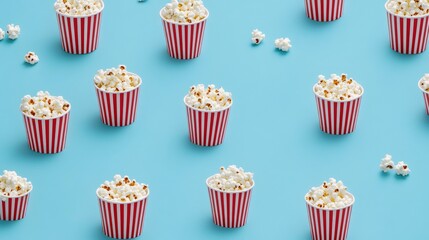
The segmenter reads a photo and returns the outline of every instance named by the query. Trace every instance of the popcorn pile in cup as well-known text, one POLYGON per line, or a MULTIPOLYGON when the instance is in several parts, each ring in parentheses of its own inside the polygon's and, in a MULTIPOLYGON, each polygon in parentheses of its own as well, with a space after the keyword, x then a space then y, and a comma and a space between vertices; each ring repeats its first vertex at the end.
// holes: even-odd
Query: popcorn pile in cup
POLYGON ((94 14, 102 10, 103 6, 103 4, 102 0, 57 0, 54 4, 54 9, 60 13, 73 16, 85 16, 94 14))
POLYGON ((113 181, 105 181, 97 190, 97 194, 100 198, 114 202, 132 202, 141 199, 149 195, 149 190, 148 185, 138 183, 135 179, 131 179, 127 176, 122 177, 121 175, 115 175, 113 181))
POLYGON ((46 91, 39 91, 36 96, 25 95, 22 99, 20 108, 23 113, 29 116, 40 118, 52 118, 60 116, 64 114, 69 111, 70 105, 62 96, 52 96, 46 91))
POLYGON ((25 178, 18 176, 16 172, 12 171, 4 170, 3 173, 4 174, 0 176, 0 199, 4 201, 7 199, 3 197, 18 197, 23 195, 26 194, 32 190, 32 183, 25 178))
POLYGON ((229 107, 232 103, 232 95, 230 92, 226 92, 222 87, 216 88, 214 84, 208 85, 206 89, 204 84, 200 84, 191 87, 189 91, 185 98, 185 102, 187 105, 197 109, 206 110, 220 110, 229 107))
POLYGON ((97 88, 109 92, 119 92, 128 91, 133 89, 137 87, 141 84, 141 79, 133 73, 128 72, 125 65, 119 65, 118 68, 101 69, 97 71, 97 73, 94 78, 94 82, 97 88))
POLYGON ((220 172, 212 176, 208 181, 208 185, 213 188, 218 190, 230 192, 231 191, 239 191, 248 189, 253 187, 253 173, 249 172, 245 172, 240 166, 240 168, 235 165, 231 165, 226 168, 224 167, 220 167, 220 172))
POLYGON ((321 185, 317 187, 312 187, 308 192, 305 197, 308 203, 319 208, 334 209, 344 208, 344 207, 349 205, 353 203, 354 199, 347 190, 347 188, 342 181, 338 181, 333 178, 329 178, 329 181, 325 182, 321 185))
POLYGON ((332 74, 327 80, 324 75, 319 75, 319 82, 315 85, 314 89, 316 94, 327 99, 336 100, 340 100, 342 101, 347 100, 354 99, 362 95, 363 91, 361 86, 355 81, 351 78, 347 78, 347 74, 341 74, 341 76, 335 75, 337 74, 332 74))
POLYGON ((429 1, 427 0, 389 0, 386 5, 386 8, 391 12, 399 16, 421 16, 429 14, 429 1))
POLYGON ((167 20, 172 21, 178 23, 191 23, 198 22, 204 19, 208 16, 208 12, 204 6, 203 1, 199 0, 172 0, 171 3, 166 4, 164 8, 161 11, 161 15, 167 20))

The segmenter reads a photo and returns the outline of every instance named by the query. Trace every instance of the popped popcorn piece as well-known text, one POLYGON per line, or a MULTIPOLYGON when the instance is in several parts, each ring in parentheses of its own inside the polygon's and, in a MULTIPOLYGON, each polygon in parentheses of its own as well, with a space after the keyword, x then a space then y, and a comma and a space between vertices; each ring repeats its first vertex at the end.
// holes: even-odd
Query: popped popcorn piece
POLYGON ((94 78, 94 82, 97 88, 109 92, 121 92, 128 91, 140 86, 141 82, 141 78, 135 74, 128 72, 125 65, 119 65, 119 68, 111 68, 104 70, 98 70, 94 78))
POLYGON ((279 38, 275 40, 275 47, 280 50, 283 51, 290 51, 288 50, 292 47, 291 42, 289 38, 279 38))
POLYGON ((220 168, 220 173, 216 174, 209 178, 208 183, 209 186, 215 189, 228 192, 239 191, 249 189, 254 186, 253 177, 253 173, 245 172, 241 167, 239 168, 235 165, 231 165, 227 168, 223 167, 220 168))
POLYGON ((387 4, 386 5, 388 11, 396 15, 403 16, 421 16, 429 14, 429 0, 389 0, 387 4))
POLYGON ((406 165, 403 161, 399 161, 401 162, 398 162, 396 166, 395 165, 396 174, 399 175, 405 176, 409 175, 409 174, 411 171, 407 164, 406 165))
POLYGON ((33 52, 28 52, 24 57, 25 62, 26 62, 33 65, 39 62, 39 57, 33 52))
POLYGON ((3 40, 5 36, 5 34, 4 30, 0 28, 0 40, 3 40))
POLYGON ((54 3, 54 7, 57 12, 68 15, 75 16, 86 16, 94 14, 99 12, 103 9, 104 5, 103 1, 101 0, 58 0, 54 3))
POLYGON ((208 15, 208 11, 204 6, 203 1, 199 0, 172 0, 171 3, 166 4, 164 8, 161 10, 161 14, 164 19, 178 23, 193 23, 198 22, 205 19, 208 15))
POLYGON ((70 103, 64 100, 62 96, 52 96, 46 91, 39 91, 36 96, 33 97, 29 95, 27 95, 22 98, 20 108, 23 113, 29 116, 46 119, 58 117, 63 115, 67 113, 70 108, 70 103))
POLYGON ((254 29, 252 32, 252 39, 251 39, 253 44, 257 44, 257 45, 261 43, 265 38, 265 34, 264 34, 260 31, 258 29, 254 29))
POLYGON ((131 179, 127 176, 122 177, 121 175, 115 175, 113 181, 106 181, 96 190, 98 197, 103 199, 115 202, 131 202, 139 200, 144 198, 149 195, 149 190, 148 185, 139 183, 135 179, 131 179))
POLYGON ((379 164, 380 169, 384 172, 386 172, 390 170, 394 169, 395 166, 393 160, 392 161, 392 156, 388 154, 386 154, 384 158, 381 161, 380 166, 379 164))
POLYGON ((363 93, 363 88, 355 81, 351 78, 347 78, 347 74, 342 74, 339 76, 335 74, 331 74, 331 78, 327 79, 323 75, 319 75, 319 79, 318 83, 314 87, 314 92, 318 95, 327 99, 345 101, 354 99, 360 97, 363 93))
POLYGON ((24 195, 32 190, 32 183, 30 182, 25 178, 18 176, 16 172, 14 171, 10 171, 4 170, 2 175, 0 177, 0 200, 6 201, 7 197, 18 197, 24 195))
POLYGON ((347 191, 347 187, 343 185, 342 181, 337 181, 333 178, 329 178, 328 182, 325 181, 321 186, 317 187, 312 187, 309 191, 305 196, 306 201, 310 204, 316 207, 327 209, 337 209, 347 207, 353 203, 353 198, 351 194, 347 191))
POLYGON ((222 87, 218 89, 213 85, 208 85, 206 89, 203 83, 196 86, 192 86, 189 91, 189 92, 185 97, 185 102, 188 106, 199 109, 213 111, 224 109, 229 107, 232 103, 232 95, 230 92, 226 92, 222 87))
POLYGON ((8 38, 12 40, 14 40, 18 38, 20 34, 20 32, 21 30, 19 25, 9 24, 7 26, 7 30, 8 38))
POLYGON ((419 82, 419 85, 421 89, 427 92, 429 92, 429 73, 427 73, 423 75, 419 82))

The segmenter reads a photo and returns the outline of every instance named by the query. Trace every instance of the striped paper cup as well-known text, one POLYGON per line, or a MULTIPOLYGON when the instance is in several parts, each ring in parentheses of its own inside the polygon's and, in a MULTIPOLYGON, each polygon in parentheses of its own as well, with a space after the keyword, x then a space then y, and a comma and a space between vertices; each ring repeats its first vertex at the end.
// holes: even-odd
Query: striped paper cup
POLYGON ((186 96, 185 95, 184 101, 187 109, 188 125, 190 141, 194 144, 201 146, 214 146, 222 144, 226 130, 230 110, 232 103, 225 109, 214 111, 210 111, 198 109, 192 107, 187 105, 185 100, 186 96))
POLYGON ((21 196, 15 197, 0 196, 0 220, 7 221, 14 221, 23 219, 26 215, 26 214, 28 203, 32 189, 30 191, 25 194, 21 196))
POLYGON ((392 13, 387 9, 387 1, 385 6, 387 13, 387 18, 389 33, 390 44, 392 49, 397 52, 403 54, 418 54, 424 52, 426 48, 428 38, 429 28, 429 15, 411 17, 407 16, 399 16, 392 13))
POLYGON ((316 84, 313 88, 313 91, 315 95, 320 127, 322 131, 329 134, 338 135, 342 135, 351 133, 355 130, 358 117, 361 100, 364 91, 363 87, 359 85, 362 90, 362 94, 357 98, 345 101, 331 100, 318 95, 315 91, 316 84))
POLYGON ((305 8, 308 19, 309 18, 316 21, 323 22, 333 21, 338 19, 342 16, 343 8, 343 0, 304 0, 305 4, 305 8))
POLYGON ((121 92, 110 92, 100 89, 96 85, 95 87, 100 109, 101 119, 103 123, 109 126, 119 127, 131 125, 135 120, 136 116, 139 91, 142 82, 140 77, 138 75, 130 73, 132 75, 139 78, 140 82, 138 86, 133 89, 127 91, 121 92))
POLYGON ((425 104, 426 112, 429 116, 429 92, 426 92, 425 89, 422 88, 420 84, 422 82, 420 81, 419 80, 418 85, 419 89, 422 91, 425 104))
POLYGON ((101 216, 103 233, 107 236, 111 238, 120 239, 124 239, 135 238, 141 235, 143 230, 144 220, 146 210, 147 200, 149 194, 144 198, 133 202, 127 203, 119 203, 106 200, 101 198, 97 196, 98 198, 101 216))
POLYGON ((160 14, 163 24, 165 35, 168 52, 171 57, 177 59, 190 59, 197 58, 200 54, 202 46, 203 39, 206 22, 209 16, 208 10, 206 9, 207 13, 207 17, 199 22, 193 23, 177 23, 164 19, 161 13, 162 9, 161 8, 160 14))
POLYGON ((323 209, 312 205, 306 200, 311 235, 313 240, 346 240, 352 211, 352 209, 355 199, 351 193, 350 195, 354 201, 350 205, 343 208, 337 209, 323 209))
POLYGON ((85 16, 73 16, 64 14, 57 11, 56 12, 62 46, 65 52, 73 54, 85 54, 93 52, 97 49, 99 36, 101 17, 102 19, 102 12, 104 8, 104 2, 102 2, 102 9, 98 12, 91 15, 85 16))
POLYGON ((212 188, 208 183, 211 177, 206 180, 210 201, 213 221, 216 225, 227 228, 238 228, 246 225, 249 208, 251 198, 252 190, 255 184, 254 181, 251 188, 241 191, 227 192, 212 188))
POLYGON ((30 149, 36 152, 47 154, 59 153, 65 149, 68 127, 69 118, 71 106, 71 104, 68 110, 65 114, 60 116, 53 118, 46 119, 29 116, 23 113, 24 121, 26 129, 26 133, 30 149))

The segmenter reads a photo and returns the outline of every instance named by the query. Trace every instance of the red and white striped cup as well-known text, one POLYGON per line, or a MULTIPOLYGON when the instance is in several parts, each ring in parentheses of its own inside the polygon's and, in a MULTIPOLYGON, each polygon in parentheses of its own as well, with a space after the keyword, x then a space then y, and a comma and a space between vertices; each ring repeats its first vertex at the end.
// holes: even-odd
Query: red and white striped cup
POLYGON ((418 85, 419 89, 422 91, 425 104, 426 112, 429 116, 429 93, 425 91, 425 88, 424 90, 420 84, 422 82, 420 81, 419 80, 418 85))
POLYGON ((7 221, 14 221, 23 219, 26 215, 26 214, 28 203, 32 189, 30 189, 30 191, 25 194, 21 196, 15 197, 0 196, 0 220, 7 221))
POLYGON ((209 184, 209 180, 214 176, 210 176, 206 181, 207 186, 210 200, 213 221, 216 225, 227 228, 237 228, 241 227, 245 225, 247 221, 248 214, 252 191, 255 183, 248 189, 240 191, 228 192, 212 188, 209 184))
POLYGON ((206 8, 207 16, 202 20, 198 22, 194 23, 177 23, 167 20, 161 14, 162 10, 161 8, 160 14, 163 24, 165 35, 168 52, 171 57, 177 59, 190 59, 197 58, 200 54, 202 46, 206 22, 209 16, 209 12, 206 8))
POLYGON ((185 97, 184 101, 187 109, 188 125, 190 141, 194 144, 201 146, 214 146, 222 144, 226 130, 230 110, 232 103, 226 108, 221 110, 213 111, 203 110, 194 108, 186 104, 185 97))
POLYGON ((120 239, 124 239, 135 238, 141 235, 143 230, 144 220, 149 192, 145 198, 133 202, 127 203, 122 203, 112 202, 101 198, 97 196, 98 198, 101 216, 103 233, 107 236, 111 238, 120 239))
POLYGON ((23 113, 24 121, 26 129, 26 133, 28 142, 30 149, 36 152, 47 154, 59 153, 65 149, 68 129, 68 125, 71 107, 71 104, 68 111, 62 115, 57 117, 46 119, 29 116, 23 113))
POLYGON ((399 16, 392 13, 387 9, 388 2, 386 2, 385 6, 387 13, 387 19, 389 31, 389 36, 391 48, 395 51, 402 54, 418 54, 424 52, 426 48, 428 39, 429 27, 429 15, 410 17, 412 16, 399 16))
POLYGON ((96 85, 95 87, 100 109, 101 119, 103 123, 109 126, 113 126, 118 127, 126 126, 131 124, 135 121, 137 109, 139 90, 142 82, 140 77, 135 74, 131 74, 135 77, 139 77, 140 81, 139 85, 133 89, 127 91, 121 92, 110 92, 100 89, 96 85))
POLYGON ((338 135, 342 135, 351 133, 355 130, 358 117, 361 100, 364 91, 363 87, 359 85, 362 90, 362 94, 357 98, 349 100, 344 101, 334 100, 327 99, 323 97, 316 94, 315 90, 316 84, 313 89, 315 95, 320 127, 322 131, 329 134, 338 135))
POLYGON ((65 52, 73 54, 85 54, 93 52, 97 49, 100 29, 100 24, 102 16, 102 12, 104 8, 104 2, 102 2, 102 9, 98 12, 90 15, 84 16, 73 16, 64 14, 56 11, 57 19, 59 27, 61 42, 63 48, 65 52))
POLYGON ((311 205, 306 199, 306 202, 312 240, 345 240, 347 237, 352 210, 353 205, 355 200, 354 196, 350 194, 353 200, 351 204, 343 208, 337 209, 324 209, 311 205))
POLYGON ((323 22, 333 21, 339 19, 342 15, 343 9, 343 5, 344 1, 342 0, 304 0, 305 4, 305 8, 308 19, 309 18, 316 21, 323 22))

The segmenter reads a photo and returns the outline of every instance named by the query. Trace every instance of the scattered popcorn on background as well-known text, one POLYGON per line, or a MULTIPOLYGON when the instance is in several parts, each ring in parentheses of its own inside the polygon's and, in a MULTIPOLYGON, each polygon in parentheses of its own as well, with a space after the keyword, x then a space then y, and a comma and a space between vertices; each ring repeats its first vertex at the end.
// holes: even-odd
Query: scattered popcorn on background
POLYGON ((24 195, 28 192, 32 190, 32 183, 26 180, 28 179, 24 178, 23 178, 17 175, 18 174, 14 171, 10 171, 4 170, 3 173, 4 174, 0 176, 0 200, 6 201, 5 200, 7 199, 2 196, 11 197, 16 197, 24 195))
POLYGON ((112 68, 104 70, 98 70, 98 71, 94 78, 94 82, 97 88, 105 91, 112 92, 122 92, 134 89, 142 83, 140 77, 127 71, 125 65, 119 65, 119 68, 112 68))
POLYGON ((75 16, 86 16, 91 15, 97 13, 101 11, 103 7, 103 1, 101 0, 58 0, 54 3, 54 7, 57 12, 68 15, 75 16))
POLYGON ((28 52, 24 57, 25 62, 26 62, 33 65, 39 62, 39 57, 33 52, 28 52))
POLYGON ((314 90, 316 94, 327 99, 344 101, 354 99, 362 95, 363 91, 361 86, 355 81, 351 78, 348 79, 346 74, 341 74, 341 76, 336 75, 332 73, 331 78, 327 79, 323 75, 319 75, 319 82, 315 85, 314 90))
POLYGON ((20 108, 23 113, 29 116, 34 117, 46 119, 51 118, 57 117, 61 116, 69 111, 70 105, 66 100, 64 100, 62 96, 52 96, 46 91, 39 91, 35 97, 28 95, 24 96, 21 102, 20 108))
POLYGON ((171 3, 166 4, 166 5, 161 11, 161 15, 166 19, 178 23, 191 23, 198 22, 204 19, 209 15, 201 0, 172 0, 171 3))
POLYGON ((421 89, 427 92, 429 92, 429 75, 427 72, 420 80, 420 85, 421 89))
POLYGON ((14 40, 18 38, 20 34, 20 32, 21 30, 19 25, 18 25, 11 24, 7 25, 7 30, 8 38, 14 40))
POLYGON ((121 177, 121 175, 115 175, 113 181, 105 181, 97 190, 97 194, 100 198, 111 201, 116 202, 131 202, 139 200, 145 197, 149 194, 149 190, 148 185, 138 183, 135 179, 131 180, 128 176, 121 177))
POLYGON ((396 173, 397 175, 408 176, 411 171, 407 164, 406 164, 402 161, 400 161, 395 167, 396 173))
POLYGON ((5 36, 5 34, 4 30, 0 28, 0 40, 3 40, 5 36))
POLYGON ((258 29, 254 29, 252 32, 252 39, 251 39, 253 44, 257 44, 257 45, 261 43, 265 38, 265 34, 264 34, 260 31, 258 29))
POLYGON ((216 89, 215 85, 209 85, 206 89, 203 83, 196 86, 192 86, 189 91, 185 98, 185 102, 188 106, 204 110, 220 110, 229 107, 232 103, 232 95, 230 92, 226 92, 223 88, 216 89))
POLYGON ((389 172, 387 171, 391 170, 395 168, 394 162, 392 160, 392 156, 388 154, 386 154, 384 158, 381 161, 380 166, 379 164, 380 169, 384 172, 389 172))
POLYGON ((279 38, 275 40, 275 47, 280 50, 283 51, 290 51, 288 50, 292 47, 291 42, 289 38, 279 38))
POLYGON ((231 192, 244 190, 253 187, 253 173, 245 172, 242 168, 238 168, 236 165, 232 165, 227 168, 221 167, 220 169, 220 173, 213 175, 208 181, 208 185, 212 188, 223 191, 231 192))
POLYGON ((396 15, 403 16, 420 16, 429 14, 429 1, 427 0, 389 0, 387 4, 387 9, 392 13, 396 15))
POLYGON ((321 208, 330 209, 337 209, 347 207, 353 203, 353 199, 351 195, 347 190, 347 187, 343 185, 342 181, 337 181, 333 178, 329 178, 329 182, 324 182, 321 186, 317 187, 312 187, 305 197, 306 201, 313 206, 321 208))

